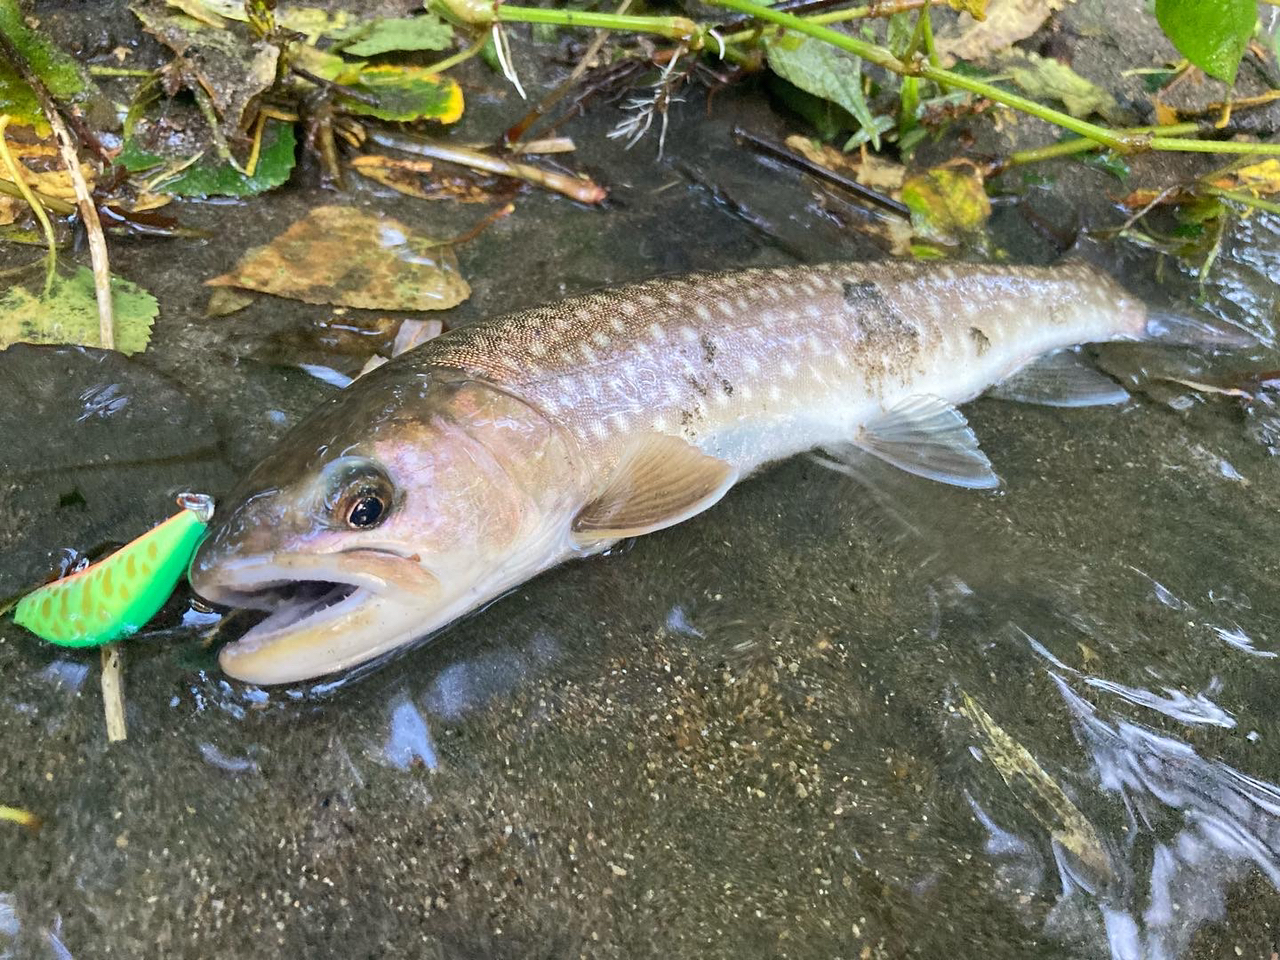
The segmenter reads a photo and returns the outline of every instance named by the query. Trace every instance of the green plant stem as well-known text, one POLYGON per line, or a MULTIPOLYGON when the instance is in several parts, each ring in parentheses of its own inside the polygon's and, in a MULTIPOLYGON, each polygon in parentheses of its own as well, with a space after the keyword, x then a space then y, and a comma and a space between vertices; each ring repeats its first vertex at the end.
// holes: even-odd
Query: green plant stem
POLYGON ((1280 203, 1262 199, 1241 191, 1236 191, 1210 186, 1202 187, 1202 192, 1222 199, 1235 202, 1268 212, 1280 214, 1280 203))
POLYGON ((478 38, 470 45, 462 50, 427 67, 430 72, 441 73, 460 64, 479 54, 484 48, 489 39, 489 33, 481 32, 478 38))
MULTIPOLYGON (((864 19, 887 17, 917 9, 926 9, 933 6, 947 6, 947 0, 910 0, 896 5, 880 4, 827 12, 803 18, 806 22, 822 25, 864 19)), ((739 31, 726 37, 726 42, 743 42, 753 39, 763 32, 771 35, 779 31, 777 27, 764 28, 752 28, 739 31)))
POLYGON ((544 24, 567 27, 606 29, 655 34, 672 39, 690 42, 701 39, 702 32, 696 23, 686 17, 660 17, 618 14, 573 10, 522 7, 502 3, 494 6, 494 17, 498 22, 544 24))
MULTIPOLYGON (((1008 157, 1008 164, 1013 165, 1032 163, 1099 149, 1102 145, 1090 138, 1080 137, 1038 148, 1015 152, 1008 157)), ((1188 122, 1174 125, 1124 128, 1115 132, 1127 137, 1156 134, 1169 137, 1174 137, 1198 132, 1201 125, 1193 122, 1188 122)))
POLYGON ((708 0, 712 5, 744 13, 830 44, 896 74, 921 77, 942 86, 962 89, 1043 120, 1122 153, 1153 150, 1214 153, 1247 153, 1280 157, 1280 144, 1244 143, 1143 135, 1132 136, 1083 120, 980 80, 950 71, 927 62, 904 63, 884 48, 812 22, 813 18, 804 18, 762 6, 749 0, 708 0))

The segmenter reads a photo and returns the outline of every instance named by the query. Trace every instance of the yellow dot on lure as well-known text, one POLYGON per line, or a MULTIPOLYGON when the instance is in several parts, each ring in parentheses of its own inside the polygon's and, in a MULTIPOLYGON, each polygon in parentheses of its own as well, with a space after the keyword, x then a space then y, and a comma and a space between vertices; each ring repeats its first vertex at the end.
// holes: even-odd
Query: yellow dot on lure
POLYGON ((187 493, 177 499, 183 510, 104 559, 83 570, 33 591, 17 603, 14 621, 49 642, 72 648, 105 644, 136 632, 160 610, 184 574, 214 512, 211 498, 187 493))

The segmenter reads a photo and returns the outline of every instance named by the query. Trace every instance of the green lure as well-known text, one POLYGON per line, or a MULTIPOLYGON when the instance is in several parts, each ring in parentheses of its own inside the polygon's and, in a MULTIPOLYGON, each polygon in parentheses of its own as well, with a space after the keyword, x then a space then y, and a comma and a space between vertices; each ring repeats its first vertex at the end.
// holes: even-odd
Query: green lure
POLYGON ((46 585, 25 596, 15 607, 15 621, 48 642, 67 647, 85 647, 105 644, 136 632, 160 610, 184 574, 212 516, 212 501, 206 497, 185 494, 177 500, 185 509, 106 558, 76 573, 46 585))

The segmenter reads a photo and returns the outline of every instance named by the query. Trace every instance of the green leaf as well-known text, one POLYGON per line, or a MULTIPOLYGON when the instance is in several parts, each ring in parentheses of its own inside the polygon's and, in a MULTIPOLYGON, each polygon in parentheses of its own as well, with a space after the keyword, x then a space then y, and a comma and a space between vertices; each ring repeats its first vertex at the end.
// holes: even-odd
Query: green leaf
MULTIPOLYGON (((64 102, 80 102, 89 98, 100 99, 101 95, 82 66, 43 36, 26 25, 16 0, 0 0, 0 30, 24 57, 34 73, 39 77, 57 100, 64 102)), ((15 122, 34 126, 42 135, 50 131, 36 96, 6 58, 0 58, 0 113, 10 114, 15 122)))
POLYGON ((1155 9, 1156 17, 1165 34, 1185 57, 1208 74, 1229 84, 1234 83, 1238 66, 1257 21, 1257 0, 1156 0, 1155 9))
MULTIPOLYGON (((200 198, 215 196, 245 197, 260 194, 287 182, 295 163, 296 137, 293 125, 273 120, 266 125, 258 162, 253 175, 249 177, 215 157, 207 156, 170 179, 162 181, 157 187, 158 191, 175 196, 200 198)), ((127 139, 116 161, 132 173, 151 170, 168 162, 165 158, 145 151, 133 139, 127 139)))
MULTIPOLYGON (((99 318, 92 271, 80 265, 70 277, 56 276, 47 297, 17 285, 10 287, 0 299, 0 350, 16 342, 47 344, 76 344, 95 346, 99 344, 99 318)), ((152 323, 158 312, 158 303, 151 294, 131 282, 113 276, 111 281, 116 350, 128 355, 143 350, 150 339, 152 323)))
POLYGON ((420 67, 388 65, 362 66, 355 82, 347 84, 351 89, 372 96, 377 104, 372 104, 350 98, 341 98, 342 109, 349 113, 376 117, 384 120, 405 122, 423 119, 432 119, 442 123, 453 123, 459 119, 463 110, 463 95, 456 81, 420 67))
POLYGON ((861 59, 820 41, 809 38, 797 38, 792 34, 766 40, 769 67, 785 80, 814 95, 837 104, 853 115, 865 130, 871 131, 872 145, 878 150, 880 145, 874 119, 863 93, 861 78, 861 59))
POLYGON ((338 35, 338 40, 349 41, 343 45, 343 52, 357 56, 372 56, 392 51, 443 50, 450 45, 453 35, 453 27, 431 14, 416 17, 382 19, 356 25, 338 35))

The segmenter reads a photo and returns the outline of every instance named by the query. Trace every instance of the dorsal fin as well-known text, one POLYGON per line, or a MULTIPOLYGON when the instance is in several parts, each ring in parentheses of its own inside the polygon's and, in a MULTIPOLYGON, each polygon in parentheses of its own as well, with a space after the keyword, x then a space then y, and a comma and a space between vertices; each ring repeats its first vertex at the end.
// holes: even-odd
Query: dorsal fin
POLYGON ((571 526, 575 540, 584 548, 603 541, 645 534, 676 524, 708 508, 720 499, 737 478, 735 469, 727 462, 707 455, 680 438, 664 435, 651 435, 636 442, 619 460, 604 490, 580 511, 571 526))

